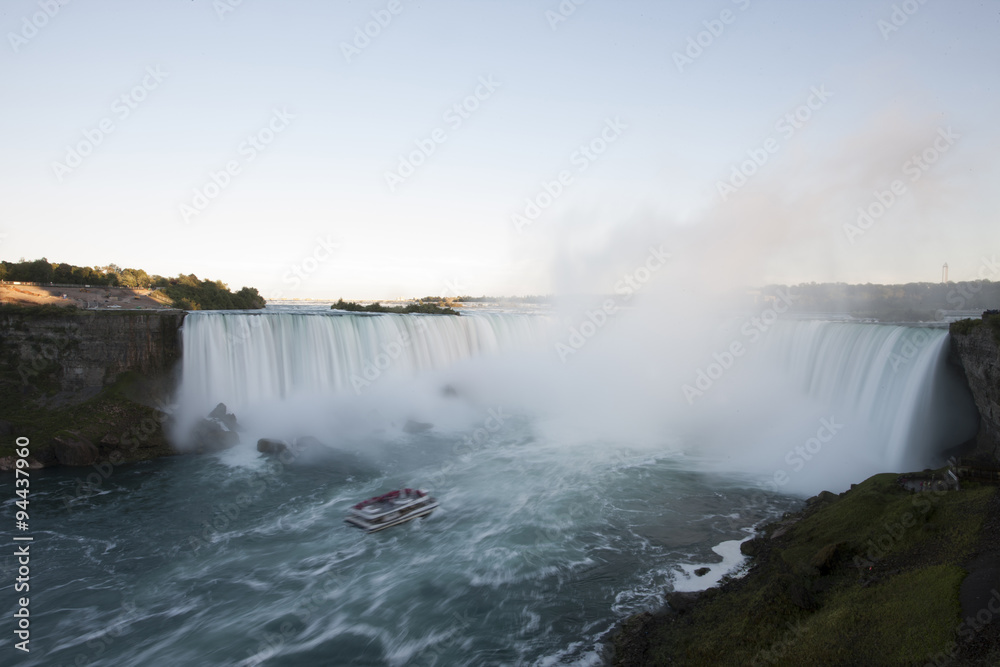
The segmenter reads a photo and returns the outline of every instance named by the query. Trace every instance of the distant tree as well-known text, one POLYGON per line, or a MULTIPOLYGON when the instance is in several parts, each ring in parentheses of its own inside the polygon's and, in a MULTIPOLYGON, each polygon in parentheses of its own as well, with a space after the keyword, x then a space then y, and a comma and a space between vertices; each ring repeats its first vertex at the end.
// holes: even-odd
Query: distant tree
POLYGON ((119 284, 124 287, 130 288, 134 288, 138 286, 137 278, 131 269, 125 269, 119 276, 119 284))
POLYGON ((118 281, 121 286, 132 288, 145 288, 150 286, 151 280, 144 270, 140 269, 125 268, 118 276, 118 281))
POLYGON ((44 282, 42 283, 52 282, 53 276, 53 266, 44 258, 28 263, 27 267, 28 277, 20 279, 29 282, 44 282))
POLYGON ((53 274, 53 281, 59 283, 72 283, 73 279, 72 266, 66 263, 60 263, 55 268, 53 274))
POLYGON ((97 273, 92 267, 73 267, 72 272, 75 284, 90 284, 88 285, 102 284, 104 280, 104 275, 97 273))
POLYGON ((330 308, 352 312, 390 313, 405 314, 416 313, 442 315, 459 315, 460 313, 449 307, 444 307, 422 301, 418 303, 404 306, 383 306, 378 302, 363 306, 355 302, 346 302, 341 298, 330 308))
POLYGON ((233 296, 237 304, 237 308, 244 309, 254 309, 263 308, 266 304, 266 300, 261 296, 256 288, 248 287, 243 287, 233 296))

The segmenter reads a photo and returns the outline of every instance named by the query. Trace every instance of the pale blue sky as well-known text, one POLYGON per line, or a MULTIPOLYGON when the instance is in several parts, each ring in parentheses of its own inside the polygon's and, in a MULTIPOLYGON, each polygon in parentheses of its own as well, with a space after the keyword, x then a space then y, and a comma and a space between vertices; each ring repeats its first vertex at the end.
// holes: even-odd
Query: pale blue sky
POLYGON ((1000 145, 1000 1, 912 1, 913 14, 886 38, 877 21, 890 21, 897 2, 729 2, 586 1, 553 30, 546 16, 560 2, 400 0, 401 11, 349 63, 341 50, 389 1, 245 0, 220 18, 217 8, 230 0, 73 0, 27 39, 24 22, 42 11, 37 1, 5 0, 0 10, 3 149, 0 155, 0 257, 132 266, 163 274, 190 273, 258 287, 265 295, 373 298, 464 292, 506 294, 606 288, 607 276, 644 254, 646 241, 673 241, 712 273, 747 283, 841 280, 846 282, 935 280, 947 260, 954 279, 973 278, 983 256, 1000 251, 996 152, 1000 145), (939 128, 950 127, 961 137, 853 244, 843 228, 897 178, 908 155, 932 146, 939 128), (771 137, 779 147, 743 187, 722 202, 716 184, 771 137), (384 175, 438 127, 448 139, 392 193, 384 175), (510 218, 564 169, 574 179, 550 207, 519 232, 510 218), (627 127, 582 174, 571 155, 615 117, 627 127), (53 165, 107 118, 115 128, 60 182, 53 165), (241 169, 207 207, 186 222, 181 209, 231 160, 241 169), (775 121, 806 102, 814 85, 833 93, 789 139, 776 130, 775 121), (673 57, 725 10, 732 21, 680 72, 673 57), (269 125, 276 109, 295 115, 251 163, 240 144, 269 125), (444 113, 477 89, 481 77, 500 83, 457 128, 444 113), (142 83, 148 68, 167 73, 125 117, 115 100, 142 83), (340 244, 331 258, 316 239, 340 244))

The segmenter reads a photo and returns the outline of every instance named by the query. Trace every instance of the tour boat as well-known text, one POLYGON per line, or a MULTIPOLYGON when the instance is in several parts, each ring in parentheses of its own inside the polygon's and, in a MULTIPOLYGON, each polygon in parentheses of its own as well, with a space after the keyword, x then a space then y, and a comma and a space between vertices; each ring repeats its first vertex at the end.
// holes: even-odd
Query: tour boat
POLYGON ((375 532, 428 515, 439 506, 437 501, 422 490, 406 488, 389 492, 380 496, 374 497, 357 504, 350 511, 345 521, 370 533, 375 532))

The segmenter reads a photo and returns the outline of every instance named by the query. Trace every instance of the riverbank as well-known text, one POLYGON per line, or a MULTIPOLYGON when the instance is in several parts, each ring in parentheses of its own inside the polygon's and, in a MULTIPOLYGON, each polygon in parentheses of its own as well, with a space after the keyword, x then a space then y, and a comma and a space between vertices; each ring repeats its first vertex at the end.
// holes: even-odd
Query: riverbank
POLYGON ((944 481, 944 471, 939 471, 937 482, 920 487, 896 474, 875 475, 840 495, 825 493, 811 499, 803 510, 765 527, 757 537, 743 544, 743 553, 752 557, 745 575, 698 594, 667 593, 663 610, 634 616, 623 623, 613 640, 613 665, 624 667, 643 665, 920 665, 931 664, 994 665, 1000 663, 1000 501, 996 486, 964 481, 959 490, 944 481))
POLYGON ((0 469, 5 468, 5 458, 13 456, 15 438, 28 438, 32 445, 31 464, 40 468, 55 465, 87 466, 97 463, 135 461, 173 454, 163 429, 164 417, 158 408, 169 401, 174 388, 174 369, 180 358, 180 327, 186 314, 179 311, 85 311, 48 306, 32 307, 3 306, 0 310, 0 402, 4 407, 0 430, 0 469))

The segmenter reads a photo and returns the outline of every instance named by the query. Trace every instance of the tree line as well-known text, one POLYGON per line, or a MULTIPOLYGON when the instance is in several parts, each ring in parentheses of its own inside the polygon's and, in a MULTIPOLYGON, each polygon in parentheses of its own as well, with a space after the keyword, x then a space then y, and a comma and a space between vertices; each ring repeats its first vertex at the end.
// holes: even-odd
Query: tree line
POLYGON ((354 312, 410 314, 418 313, 422 314, 445 315, 460 315, 460 313, 452 308, 424 302, 402 306, 383 306, 378 301, 368 305, 364 305, 351 301, 345 301, 341 298, 332 305, 331 309, 354 312))
POLYGON ((50 263, 45 257, 31 261, 22 259, 17 263, 5 261, 0 262, 0 280, 9 281, 104 286, 117 286, 133 288, 147 288, 169 284, 168 279, 158 275, 150 276, 143 269, 122 268, 113 263, 103 267, 76 266, 65 263, 50 263))
POLYGON ((924 282, 892 285, 831 283, 805 283, 790 287, 773 285, 762 289, 763 294, 772 294, 777 289, 789 289, 795 301, 791 309, 799 312, 848 313, 861 317, 915 321, 933 321, 938 319, 939 311, 984 310, 1000 307, 1000 283, 987 280, 940 283, 924 282))
POLYGON ((255 288, 245 287, 234 293, 221 281, 201 280, 194 274, 180 274, 173 279, 158 275, 149 275, 144 269, 122 268, 113 263, 106 266, 83 267, 62 263, 51 263, 45 257, 37 260, 29 261, 22 259, 18 262, 0 261, 0 280, 12 282, 28 282, 147 289, 157 288, 171 300, 174 307, 191 310, 236 309, 262 309, 266 303, 255 288))

